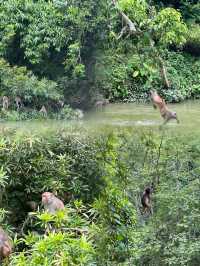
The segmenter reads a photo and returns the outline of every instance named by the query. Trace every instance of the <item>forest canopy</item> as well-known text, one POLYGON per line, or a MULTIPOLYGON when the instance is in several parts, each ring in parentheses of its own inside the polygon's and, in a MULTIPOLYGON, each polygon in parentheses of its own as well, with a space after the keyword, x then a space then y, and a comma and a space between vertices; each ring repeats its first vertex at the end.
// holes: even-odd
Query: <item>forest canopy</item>
POLYGON ((200 266, 200 228, 199 224, 200 210, 200 178, 199 101, 193 101, 168 108, 168 102, 176 103, 189 99, 200 99, 200 2, 192 0, 46 0, 0 0, 0 102, 1 106, 0 115, 0 265, 7 266, 162 266, 200 266), (151 96, 153 106, 158 108, 164 121, 162 125, 156 119, 157 114, 149 104, 122 104, 132 102, 148 102, 151 96), (19 123, 5 121, 33 120, 19 123), (80 119, 86 117, 83 121, 65 121, 80 119))
MULTIPOLYGON (((200 41, 199 16, 200 4, 196 1, 173 1, 109 0, 96 1, 90 0, 76 1, 72 0, 66 1, 58 1, 9 0, 0 2, 0 54, 6 69, 10 68, 23 67, 28 79, 14 87, 9 83, 1 82, 1 95, 10 94, 18 94, 26 98, 31 97, 32 92, 25 91, 19 87, 31 86, 29 71, 31 71, 38 80, 46 80, 44 87, 51 87, 54 81, 58 95, 66 99, 67 104, 84 107, 88 107, 101 97, 107 97, 113 101, 125 101, 148 100, 148 92, 153 87, 157 89, 170 101, 179 101, 192 97, 199 97, 199 85, 197 81, 199 77, 199 45, 200 41)), ((37 87, 39 101, 43 101, 39 83, 37 87)), ((15 71, 15 80, 20 79, 19 74, 15 71)), ((51 105, 52 97, 50 93, 47 97, 51 105)))

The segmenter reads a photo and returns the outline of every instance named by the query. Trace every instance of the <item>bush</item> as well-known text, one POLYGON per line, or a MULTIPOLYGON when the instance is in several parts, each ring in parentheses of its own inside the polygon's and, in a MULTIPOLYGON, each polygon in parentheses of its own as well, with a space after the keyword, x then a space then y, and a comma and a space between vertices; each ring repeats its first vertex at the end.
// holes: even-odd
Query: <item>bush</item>
POLYGON ((171 87, 170 90, 161 91, 169 102, 178 102, 191 97, 196 98, 198 98, 200 89, 199 83, 199 79, 200 71, 199 72, 200 66, 200 60, 196 59, 195 59, 191 56, 184 53, 176 53, 171 52, 166 54, 166 59, 168 74, 169 79, 171 83, 171 87))
POLYGON ((46 137, 19 135, 14 141, 7 138, 2 140, 2 145, 0 149, 0 161, 3 168, 8 176, 8 182, 3 199, 4 204, 9 209, 14 207, 15 211, 10 215, 11 221, 13 218, 13 223, 18 223, 23 217, 28 207, 25 202, 32 200, 39 203, 41 200, 41 192, 49 190, 58 193, 64 199, 70 201, 71 199, 80 198, 85 202, 90 202, 100 189, 101 179, 100 170, 98 166, 98 147, 86 137, 78 140, 62 133, 56 133, 54 129, 51 134, 50 131, 46 137), (22 202, 21 198, 25 199, 22 202))
POLYGON ((5 222, 14 227, 13 231, 17 232, 18 240, 15 240, 15 252, 12 256, 9 265, 55 265, 55 263, 81 265, 142 265, 194 265, 199 263, 199 175, 200 151, 199 136, 176 137, 145 131, 141 133, 123 132, 95 137, 91 137, 80 135, 61 130, 61 132, 53 131, 45 136, 37 135, 22 135, 11 133, 9 137, 2 137, 0 143, 1 183, 2 195, 1 204, 9 213, 5 222), (45 191, 51 191, 57 194, 66 204, 65 212, 61 211, 54 215, 41 212, 41 194, 45 191), (153 215, 144 214, 141 209, 140 197, 145 187, 153 182, 154 190, 152 197, 153 215), (31 200, 38 204, 37 212, 31 214, 26 202, 31 200))
POLYGON ((26 69, 26 67, 16 67, 18 66, 11 67, 4 59, 0 59, 0 64, 1 86, 1 96, 7 95, 13 102, 10 103, 14 105, 14 98, 19 95, 25 103, 30 106, 40 108, 44 103, 50 104, 51 102, 55 102, 62 98, 62 95, 59 90, 57 86, 56 82, 51 81, 44 78, 40 80, 31 72, 26 69))
POLYGON ((35 120, 53 119, 60 120, 75 120, 82 119, 84 115, 82 111, 78 109, 73 109, 68 106, 64 106, 59 112, 48 112, 47 116, 44 116, 44 114, 34 109, 26 109, 26 108, 19 111, 9 110, 1 110, 0 113, 0 119, 3 121, 16 121, 35 120))
POLYGON ((61 109, 60 112, 53 114, 52 113, 52 118, 54 118, 60 120, 67 119, 65 120, 70 119, 82 119, 83 117, 84 116, 82 111, 78 109, 74 109, 70 108, 70 106, 66 105, 68 106, 63 106, 65 107, 61 109))
POLYGON ((190 26, 190 31, 189 29, 187 40, 184 46, 184 50, 190 54, 194 55, 195 56, 200 56, 200 26, 197 24, 195 24, 190 26))
POLYGON ((152 59, 147 56, 135 53, 129 54, 125 59, 123 54, 119 55, 119 54, 115 57, 107 55, 105 58, 101 58, 101 64, 99 64, 96 70, 99 78, 99 85, 101 79, 101 84, 105 95, 115 101, 117 100, 130 102, 141 101, 149 101, 149 93, 150 89, 155 89, 170 102, 179 102, 192 97, 195 98, 199 98, 200 86, 199 88, 200 64, 200 60, 193 57, 192 56, 182 52, 169 52, 165 50, 162 55, 164 59, 168 77, 170 84, 170 88, 166 89, 163 88, 163 83, 159 71, 159 67, 155 65, 154 59, 152 59))
MULTIPOLYGON (((83 213, 80 213, 80 209, 72 208, 72 206, 68 206, 64 211, 57 212, 54 216, 47 213, 41 213, 37 214, 35 218, 39 225, 37 230, 42 230, 43 234, 37 235, 39 234, 30 233, 26 235, 24 239, 21 239, 25 246, 29 248, 28 251, 21 252, 17 255, 12 257, 10 265, 18 265, 22 266, 29 265, 42 265, 90 265, 94 262, 94 256, 95 252, 91 240, 89 240, 89 234, 88 221, 84 218, 83 213), (46 228, 48 228, 50 224, 51 220, 51 225, 57 232, 44 233, 46 228)), ((82 208, 83 207, 81 203, 77 201, 77 206, 81 204, 82 208)))

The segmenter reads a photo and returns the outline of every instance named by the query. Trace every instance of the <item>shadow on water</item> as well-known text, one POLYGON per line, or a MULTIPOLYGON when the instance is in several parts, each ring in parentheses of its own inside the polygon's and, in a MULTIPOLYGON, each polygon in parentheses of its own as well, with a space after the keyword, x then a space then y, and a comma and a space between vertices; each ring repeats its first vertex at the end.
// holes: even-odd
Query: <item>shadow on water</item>
MULTIPOLYGON (((119 130, 123 129, 134 130, 159 130, 163 122, 158 110, 153 109, 152 104, 143 104, 129 103, 127 104, 110 104, 102 110, 95 111, 91 111, 85 115, 84 119, 80 121, 59 121, 49 120, 37 121, 15 122, 2 122, 0 127, 1 133, 14 128, 18 133, 22 132, 37 133, 38 131, 47 134, 47 132, 54 131, 58 129, 67 131, 74 134, 82 134, 85 132, 105 132, 111 130, 119 130)), ((165 128, 167 131, 180 134, 200 133, 200 101, 189 101, 179 104, 173 104, 169 105, 169 109, 176 111, 181 124, 177 124, 176 121, 170 121, 165 128)))

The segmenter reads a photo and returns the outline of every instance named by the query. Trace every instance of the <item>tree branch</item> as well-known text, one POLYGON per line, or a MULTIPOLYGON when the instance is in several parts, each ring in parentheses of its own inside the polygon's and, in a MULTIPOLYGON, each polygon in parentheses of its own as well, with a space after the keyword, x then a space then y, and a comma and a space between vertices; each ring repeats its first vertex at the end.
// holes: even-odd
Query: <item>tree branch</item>
POLYGON ((170 87, 170 83, 167 76, 167 71, 163 60, 159 54, 159 53, 155 47, 152 39, 150 37, 150 45, 156 56, 157 61, 158 61, 160 68, 160 73, 163 80, 164 85, 167 89, 168 88, 170 87))
POLYGON ((168 88, 170 87, 170 83, 167 76, 167 71, 163 60, 160 56, 159 54, 158 59, 160 66, 160 70, 161 76, 163 79, 165 87, 168 88))
POLYGON ((121 31, 118 37, 117 36, 117 40, 119 40, 127 30, 127 26, 124 26, 121 31))
MULTIPOLYGON (((131 21, 131 20, 124 12, 120 10, 117 6, 116 0, 112 0, 113 4, 118 11, 120 15, 121 15, 123 20, 129 28, 130 34, 137 34, 138 32, 135 26, 134 22, 131 21)), ((122 28, 120 35, 121 36, 122 36, 124 32, 122 32, 123 30, 122 28)), ((119 37, 118 38, 119 40, 119 37)))
MULTIPOLYGON (((129 29, 129 33, 128 36, 132 35, 141 34, 142 34, 142 31, 136 29, 134 22, 122 11, 118 8, 116 0, 112 0, 112 2, 114 6, 118 11, 120 15, 121 15, 123 20, 126 24, 126 26, 122 28, 122 29, 117 39, 118 40, 120 39, 127 30, 127 25, 129 29)), ((170 83, 167 76, 167 71, 163 60, 159 54, 157 50, 154 46, 153 40, 150 37, 150 45, 156 56, 156 58, 159 64, 161 77, 163 81, 165 87, 168 88, 170 87, 170 83)))

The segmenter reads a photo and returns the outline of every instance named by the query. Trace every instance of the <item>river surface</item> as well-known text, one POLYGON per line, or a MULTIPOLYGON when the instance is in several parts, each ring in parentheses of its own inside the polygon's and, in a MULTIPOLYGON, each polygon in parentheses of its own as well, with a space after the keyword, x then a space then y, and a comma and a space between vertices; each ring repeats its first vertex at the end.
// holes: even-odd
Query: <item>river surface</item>
MULTIPOLYGON (((159 110, 155 110, 152 106, 152 104, 146 104, 127 103, 123 104, 110 104, 101 110, 93 110, 85 114, 84 119, 80 121, 56 121, 52 120, 36 121, 14 122, 1 122, 1 130, 4 131, 14 128, 19 131, 28 131, 32 133, 39 130, 46 131, 58 129, 66 129, 70 132, 81 132, 93 130, 93 131, 104 132, 108 130, 132 129, 141 130, 147 129, 156 130, 160 130, 163 120, 159 114, 159 110)), ((177 124, 176 121, 171 121, 164 127, 166 131, 176 132, 179 134, 185 134, 200 133, 200 103, 199 99, 194 101, 188 101, 178 104, 169 104, 168 106, 171 110, 176 111, 181 124, 177 124)))
POLYGON ((88 121, 92 127, 97 127, 106 129, 110 128, 131 128, 139 131, 148 129, 158 131, 162 128, 171 133, 184 134, 189 135, 194 133, 200 136, 200 103, 199 99, 194 101, 187 101, 182 103, 176 104, 168 104, 169 109, 177 112, 177 115, 181 123, 177 124, 176 120, 171 120, 165 127, 161 127, 163 120, 161 117, 158 109, 154 109, 151 104, 138 104, 134 103, 118 104, 111 104, 101 111, 91 113, 87 116, 88 121))

